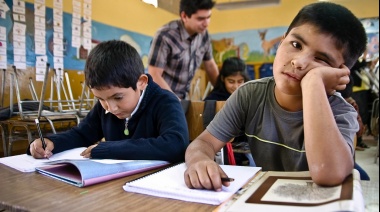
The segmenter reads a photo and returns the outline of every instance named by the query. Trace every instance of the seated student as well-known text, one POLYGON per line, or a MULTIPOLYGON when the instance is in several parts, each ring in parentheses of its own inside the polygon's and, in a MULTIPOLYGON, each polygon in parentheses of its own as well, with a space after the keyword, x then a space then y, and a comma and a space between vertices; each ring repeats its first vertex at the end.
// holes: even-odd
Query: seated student
POLYGON ((138 159, 155 160, 164 160, 172 162, 184 161, 184 154, 189 141, 189 135, 185 116, 180 103, 175 95, 169 91, 162 89, 154 82, 149 74, 144 74, 144 66, 137 51, 129 44, 122 41, 113 40, 99 43, 89 54, 85 67, 85 81, 93 93, 99 100, 94 107, 78 126, 62 133, 46 136, 45 141, 47 145, 45 151, 39 138, 30 144, 28 153, 37 158, 48 158, 54 153, 78 147, 89 147, 80 154, 86 158, 140 160, 138 159), (106 141, 100 141, 103 137, 106 141))
MULTIPOLYGON (((212 100, 223 101, 227 100, 232 93, 241 85, 245 82, 249 81, 249 78, 246 72, 246 65, 244 61, 237 57, 231 57, 224 60, 214 88, 213 89, 204 100, 212 100)), ((247 155, 233 153, 232 143, 228 142, 223 150, 224 158, 228 158, 224 164, 231 165, 243 165, 243 162, 248 160, 250 166, 256 166, 249 152, 247 155), (232 156, 233 158, 229 157, 232 156)), ((234 139, 234 145, 240 145, 245 148, 247 146, 246 140, 246 136, 244 135, 238 137, 234 139)))
POLYGON ((230 95, 241 85, 249 80, 246 71, 246 66, 245 62, 237 57, 231 57, 224 60, 214 88, 213 89, 204 100, 212 100, 223 101, 227 100, 230 95))
POLYGON ((345 7, 330 2, 320 2, 304 6, 291 23, 278 48, 274 62, 273 69, 274 77, 260 79, 247 82, 238 88, 229 98, 224 106, 207 127, 187 148, 185 156, 187 167, 184 178, 186 185, 190 188, 202 188, 220 191, 223 185, 228 186, 230 182, 222 182, 220 177, 228 177, 214 160, 214 155, 232 138, 243 134, 247 135, 252 155, 257 166, 264 171, 309 171, 313 181, 320 185, 331 186, 340 184, 352 171, 354 166, 353 155, 353 139, 358 130, 357 111, 334 91, 344 89, 349 80, 350 69, 366 47, 366 33, 360 21, 345 7))

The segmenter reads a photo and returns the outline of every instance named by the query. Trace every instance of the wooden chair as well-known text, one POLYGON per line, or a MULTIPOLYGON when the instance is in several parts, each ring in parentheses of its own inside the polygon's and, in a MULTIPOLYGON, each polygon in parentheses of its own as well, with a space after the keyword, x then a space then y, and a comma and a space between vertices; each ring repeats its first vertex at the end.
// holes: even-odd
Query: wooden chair
MULTIPOLYGON (((190 141, 192 141, 205 130, 206 127, 205 124, 208 124, 210 120, 205 120, 205 116, 210 116, 211 119, 212 119, 215 114, 221 110, 225 103, 225 101, 214 101, 215 105, 215 111, 205 111, 205 105, 209 103, 208 102, 202 101, 190 101, 190 102, 187 109, 186 117, 188 126, 190 141)), ((223 155, 223 148, 221 151, 216 154, 215 159, 218 164, 224 164, 225 159, 223 155)))
MULTIPOLYGON (((203 122, 203 118, 205 103, 204 101, 190 101, 186 114, 186 117, 188 126, 190 141, 194 140, 195 138, 203 132, 205 128, 203 122)), ((215 113, 219 112, 224 105, 226 101, 216 101, 215 109, 215 113)))

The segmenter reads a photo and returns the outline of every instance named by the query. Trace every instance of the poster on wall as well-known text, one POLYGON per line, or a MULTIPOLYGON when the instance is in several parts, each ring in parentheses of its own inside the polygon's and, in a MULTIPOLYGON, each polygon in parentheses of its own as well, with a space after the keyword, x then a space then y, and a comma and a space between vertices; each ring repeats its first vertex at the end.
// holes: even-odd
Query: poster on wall
MULTIPOLYGON (((21 39, 21 37, 14 36, 15 20, 13 16, 13 0, 6 0, 5 3, 9 9, 8 11, 0 10, 5 18, 0 18, 0 25, 5 31, 3 37, 8 38, 3 42, 6 42, 6 57, 1 56, 0 65, 2 61, 7 61, 8 66, 14 64, 15 60, 14 53, 15 49, 20 53, 24 53, 25 57, 21 57, 15 58, 25 62, 26 66, 32 67, 36 67, 36 56, 42 55, 43 51, 41 48, 45 47, 47 61, 51 64, 59 64, 56 68, 62 67, 66 70, 76 70, 80 71, 84 69, 85 61, 87 53, 81 55, 81 46, 91 49, 102 41, 111 40, 123 40, 129 42, 139 53, 144 63, 145 69, 147 66, 147 59, 152 37, 138 33, 111 26, 98 22, 92 20, 92 0, 74 0, 82 3, 81 13, 83 12, 78 21, 78 14, 64 12, 61 8, 58 0, 54 3, 55 7, 42 9, 42 7, 36 7, 34 4, 25 2, 25 9, 16 8, 18 12, 24 10, 25 14, 25 28, 25 42, 21 45, 25 47, 23 51, 19 50, 13 43, 14 37, 21 39), (39 19, 35 22, 36 13, 46 19, 39 19), (80 25, 72 25, 76 23, 80 25), (78 36, 73 36, 77 33, 78 36)), ((36 0, 35 4, 41 5, 45 1, 41 0, 36 0)))
POLYGON ((377 18, 369 18, 367 19, 362 19, 361 21, 366 31, 368 40, 367 41, 367 49, 366 53, 365 58, 368 61, 372 61, 378 59, 379 55, 379 19, 377 18))
MULTIPOLYGON (((214 58, 217 63, 220 64, 228 57, 238 57, 244 60, 248 65, 248 74, 250 75, 251 79, 260 78, 272 75, 272 66, 280 40, 286 31, 288 27, 272 27, 274 28, 257 29, 238 31, 226 33, 211 34, 213 52, 214 58)), ((367 50, 365 56, 367 61, 372 61, 378 59, 379 55, 379 19, 377 18, 360 19, 367 33, 368 41, 367 50)))

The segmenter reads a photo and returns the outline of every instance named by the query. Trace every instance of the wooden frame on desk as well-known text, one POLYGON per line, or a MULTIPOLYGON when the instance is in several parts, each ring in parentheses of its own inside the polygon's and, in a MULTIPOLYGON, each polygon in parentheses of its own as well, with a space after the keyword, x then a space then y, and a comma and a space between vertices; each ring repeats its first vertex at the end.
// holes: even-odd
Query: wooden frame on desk
POLYGON ((151 210, 156 211, 212 211, 218 206, 204 204, 194 203, 177 200, 156 197, 140 194, 125 192, 122 187, 126 182, 156 171, 154 170, 122 178, 87 187, 81 188, 76 187, 42 175, 35 172, 31 173, 23 173, 8 167, 0 163, 0 210, 11 211, 95 211, 99 210, 112 211, 147 211, 151 210))

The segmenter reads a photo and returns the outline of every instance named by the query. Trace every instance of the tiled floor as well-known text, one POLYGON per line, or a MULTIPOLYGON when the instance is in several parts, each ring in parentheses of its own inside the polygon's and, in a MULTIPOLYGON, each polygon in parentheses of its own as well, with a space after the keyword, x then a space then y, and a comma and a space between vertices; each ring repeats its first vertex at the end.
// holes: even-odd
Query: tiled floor
POLYGON ((361 181, 362 188, 363 190, 363 194, 366 206, 366 212, 379 212, 379 160, 378 156, 375 162, 375 157, 377 150, 378 152, 377 145, 378 140, 375 140, 373 136, 365 136, 363 140, 370 148, 366 149, 363 151, 356 151, 356 155, 355 158, 357 163, 366 171, 370 178, 370 181, 361 181))

